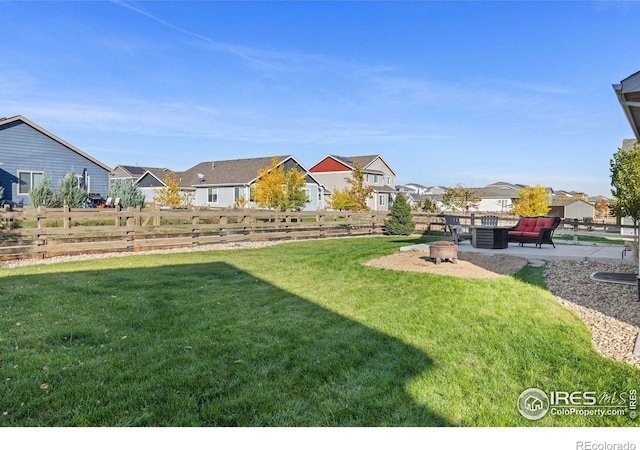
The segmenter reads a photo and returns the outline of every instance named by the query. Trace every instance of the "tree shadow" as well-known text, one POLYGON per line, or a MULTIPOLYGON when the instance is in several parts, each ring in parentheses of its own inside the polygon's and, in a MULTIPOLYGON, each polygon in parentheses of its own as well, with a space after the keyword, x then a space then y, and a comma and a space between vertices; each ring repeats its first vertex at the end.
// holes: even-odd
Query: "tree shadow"
POLYGON ((13 380, 0 402, 0 410, 11 412, 0 419, 0 426, 260 426, 447 426, 454 425, 424 405, 418 403, 407 393, 407 384, 433 366, 433 361, 423 351, 277 287, 227 263, 209 263, 27 275, 3 278, 0 291, 0 334, 9 337, 0 341, 0 375, 13 380), (40 384, 41 379, 51 384, 45 389, 40 384), (6 375, 12 366, 19 373, 6 375))

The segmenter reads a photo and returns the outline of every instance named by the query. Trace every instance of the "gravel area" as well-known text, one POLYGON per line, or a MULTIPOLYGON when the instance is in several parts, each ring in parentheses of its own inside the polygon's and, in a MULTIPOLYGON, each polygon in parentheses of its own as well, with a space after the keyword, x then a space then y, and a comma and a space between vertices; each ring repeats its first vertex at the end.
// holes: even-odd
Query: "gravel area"
POLYGON ((17 267, 42 264, 53 264, 63 262, 88 260, 89 259, 101 259, 146 254, 161 254, 180 253, 195 252, 215 250, 230 250, 266 247, 295 241, 267 241, 251 242, 241 241, 239 242, 212 244, 193 247, 182 247, 176 248, 155 250, 132 252, 120 252, 89 254, 57 256, 44 259, 20 259, 16 260, 0 261, 0 268, 5 267, 17 267))
MULTIPOLYGON (((593 345, 598 352, 606 357, 640 367, 640 355, 633 352, 640 329, 640 305, 637 286, 592 281, 589 276, 594 272, 615 272, 638 273, 635 266, 572 261, 554 261, 546 264, 544 275, 549 289, 561 304, 581 318, 591 331, 593 345)), ((389 269, 425 272, 472 278, 491 278, 513 273, 526 265, 526 260, 515 257, 460 254, 458 264, 446 262, 436 265, 418 252, 403 252, 368 262, 367 265, 389 269)), ((264 241, 260 242, 241 242, 214 244, 189 248, 178 248, 129 253, 109 253, 62 256, 43 259, 30 259, 7 261, 0 261, 0 268, 16 267, 39 264, 52 264, 60 262, 119 257, 141 254, 159 254, 191 252, 213 250, 230 250, 248 248, 258 248, 286 243, 292 241, 264 241)))
POLYGON ((640 367, 640 355, 633 353, 640 328, 640 302, 638 302, 638 287, 613 283, 596 282, 590 279, 592 273, 599 272, 637 273, 637 268, 633 266, 587 262, 565 261, 556 261, 547 264, 544 273, 548 287, 561 304, 572 311, 582 319, 591 331, 593 344, 597 351, 606 357, 640 367))

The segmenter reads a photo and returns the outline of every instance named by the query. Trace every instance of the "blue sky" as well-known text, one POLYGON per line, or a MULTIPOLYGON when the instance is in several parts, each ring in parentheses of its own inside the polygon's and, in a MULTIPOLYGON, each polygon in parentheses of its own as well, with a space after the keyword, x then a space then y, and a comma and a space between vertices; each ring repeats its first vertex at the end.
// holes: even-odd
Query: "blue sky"
POLYGON ((570 1, 561 2, 479 1, 454 2, 228 1, 144 1, 0 2, 0 117, 22 115, 110 166, 128 164, 184 170, 202 161, 291 154, 308 168, 328 154, 349 155, 380 154, 396 170, 398 183, 477 186, 504 181, 610 195, 609 160, 625 138, 634 137, 611 86, 639 70, 635 41, 640 2, 570 1))

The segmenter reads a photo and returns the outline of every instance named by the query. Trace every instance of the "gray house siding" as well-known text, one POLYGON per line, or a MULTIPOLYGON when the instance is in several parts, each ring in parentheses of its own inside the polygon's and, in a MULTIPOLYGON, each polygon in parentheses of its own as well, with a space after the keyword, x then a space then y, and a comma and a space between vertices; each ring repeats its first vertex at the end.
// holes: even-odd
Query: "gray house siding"
MULTIPOLYGON (((235 206, 235 186, 219 186, 213 188, 217 189, 217 202, 213 203, 208 201, 208 192, 210 187, 197 187, 195 194, 195 206, 201 206, 218 207, 223 208, 235 206)), ((302 209, 305 211, 315 211, 324 207, 324 194, 322 189, 317 183, 307 183, 304 189, 308 191, 308 195, 310 202, 302 209)), ((250 195, 250 187, 244 186, 245 192, 245 197, 247 201, 246 207, 251 208, 258 208, 255 203, 249 201, 250 195)))
POLYGON ((27 185, 23 184, 23 192, 20 192, 20 172, 24 176, 28 173, 45 174, 50 177, 53 189, 57 189, 60 180, 70 171, 81 176, 86 168, 89 180, 89 191, 106 197, 109 181, 109 170, 48 136, 21 120, 16 120, 0 125, 0 180, 0 184, 4 189, 4 199, 16 202, 22 202, 26 205, 31 205, 27 189, 27 185))

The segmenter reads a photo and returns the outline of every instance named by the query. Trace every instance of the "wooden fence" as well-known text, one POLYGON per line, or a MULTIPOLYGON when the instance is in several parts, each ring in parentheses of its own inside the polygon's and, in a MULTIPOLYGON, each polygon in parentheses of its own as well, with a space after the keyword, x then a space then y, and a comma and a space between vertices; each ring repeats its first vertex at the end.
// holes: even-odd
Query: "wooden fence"
POLYGON ((0 260, 27 258, 44 258, 62 255, 111 252, 132 252, 165 248, 186 247, 240 241, 285 240, 374 235, 381 235, 384 231, 384 220, 388 218, 388 213, 314 212, 283 212, 248 210, 212 210, 204 209, 182 210, 140 209, 133 208, 91 209, 47 209, 42 207, 11 211, 0 209, 0 260))
MULTIPOLYGON (((132 252, 165 248, 186 247, 241 241, 286 240, 375 235, 384 234, 384 221, 389 218, 388 213, 360 213, 323 211, 311 212, 282 212, 251 210, 212 210, 208 209, 176 210, 120 208, 103 209, 27 208, 12 211, 8 209, 0 210, 0 260, 27 258, 43 258, 61 255, 112 252, 132 252)), ((444 231, 444 218, 443 214, 413 212, 417 233, 439 233, 444 231)), ((624 226, 608 223, 565 221, 558 229, 602 231, 609 233, 619 233, 624 226)), ((480 214, 459 215, 462 224, 471 225, 480 224, 480 214)), ((517 217, 500 217, 501 225, 516 224, 517 217)))

